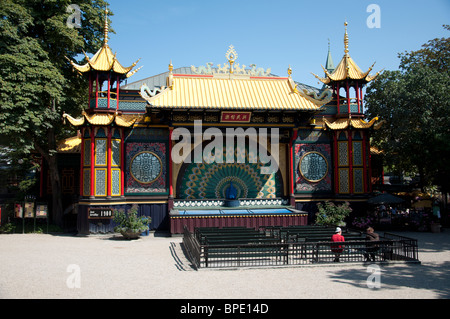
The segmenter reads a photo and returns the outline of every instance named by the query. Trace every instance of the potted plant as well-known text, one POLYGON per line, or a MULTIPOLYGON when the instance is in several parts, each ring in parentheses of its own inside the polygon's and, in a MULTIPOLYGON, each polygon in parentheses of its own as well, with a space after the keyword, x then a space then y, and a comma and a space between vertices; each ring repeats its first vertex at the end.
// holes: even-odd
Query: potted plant
POLYGON ((345 202, 341 205, 337 205, 332 202, 326 201, 324 204, 320 203, 317 204, 319 211, 316 215, 316 224, 319 225, 345 226, 346 224, 344 220, 352 211, 349 202, 345 202))
POLYGON ((129 239, 136 239, 140 237, 142 233, 148 230, 149 225, 151 221, 151 217, 142 216, 138 216, 138 205, 133 205, 126 214, 123 209, 115 211, 113 221, 118 224, 114 229, 115 232, 121 233, 124 238, 129 239))

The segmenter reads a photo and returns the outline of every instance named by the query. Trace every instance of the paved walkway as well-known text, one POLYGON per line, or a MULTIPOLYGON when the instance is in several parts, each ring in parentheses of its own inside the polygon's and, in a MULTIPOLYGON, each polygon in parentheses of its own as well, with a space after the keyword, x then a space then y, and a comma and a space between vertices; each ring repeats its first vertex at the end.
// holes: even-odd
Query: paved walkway
POLYGON ((424 233, 398 233, 419 240, 419 257, 421 264, 398 264, 381 267, 380 288, 369 289, 367 285, 368 271, 366 264, 314 266, 285 268, 222 270, 193 270, 183 254, 180 237, 149 236, 135 241, 126 241, 114 236, 96 236, 82 237, 58 235, 0 235, 0 298, 23 298, 27 299, 42 298, 83 298, 94 299, 98 298, 205 299, 245 299, 352 298, 387 298, 391 299, 416 298, 450 298, 450 228, 440 234, 424 233))

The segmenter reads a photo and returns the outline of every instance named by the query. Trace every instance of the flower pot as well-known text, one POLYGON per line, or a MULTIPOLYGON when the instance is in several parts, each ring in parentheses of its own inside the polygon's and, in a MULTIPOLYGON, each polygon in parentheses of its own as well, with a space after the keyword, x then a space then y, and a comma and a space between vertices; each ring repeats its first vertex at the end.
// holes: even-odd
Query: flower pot
POLYGON ((122 231, 120 232, 124 238, 129 239, 136 239, 140 237, 141 236, 141 232, 136 232, 129 230, 125 231, 122 231))
POLYGON ((441 225, 439 224, 431 224, 430 229, 431 227, 431 232, 434 233, 440 233, 440 231, 441 225))

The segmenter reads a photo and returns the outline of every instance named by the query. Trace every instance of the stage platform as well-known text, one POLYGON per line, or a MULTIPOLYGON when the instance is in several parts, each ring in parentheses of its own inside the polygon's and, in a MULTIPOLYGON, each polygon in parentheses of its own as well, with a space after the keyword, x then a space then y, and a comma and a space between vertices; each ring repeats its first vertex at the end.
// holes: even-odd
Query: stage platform
POLYGON ((173 209, 170 213, 170 225, 172 234, 182 234, 184 226, 187 226, 188 230, 193 232, 196 227, 244 227, 257 229, 261 226, 279 226, 302 225, 307 225, 308 213, 288 207, 282 206, 265 207, 251 206, 242 206, 240 207, 217 207, 201 208, 197 207, 189 208, 173 209))

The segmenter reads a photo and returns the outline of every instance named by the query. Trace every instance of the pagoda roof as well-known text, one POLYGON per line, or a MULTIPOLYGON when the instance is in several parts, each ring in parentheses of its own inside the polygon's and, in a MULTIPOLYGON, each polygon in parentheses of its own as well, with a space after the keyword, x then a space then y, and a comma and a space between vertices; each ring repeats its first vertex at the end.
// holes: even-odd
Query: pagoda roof
POLYGON ((144 82, 140 89, 140 94, 149 104, 151 108, 172 109, 201 109, 234 110, 265 110, 320 111, 322 106, 331 101, 333 93, 329 90, 325 90, 318 97, 316 91, 310 91, 296 84, 291 77, 292 69, 288 69, 288 77, 281 77, 271 76, 270 69, 257 68, 251 64, 249 69, 236 63, 237 53, 231 45, 226 55, 228 62, 215 68, 209 63, 205 66, 197 67, 191 66, 191 74, 174 74, 172 64, 169 65, 169 72, 166 78, 166 86, 159 88, 149 88, 144 82))
POLYGON ((328 84, 332 82, 336 82, 345 80, 349 79, 354 80, 359 80, 367 83, 373 80, 378 76, 381 71, 374 75, 370 75, 370 71, 371 72, 375 63, 365 72, 363 72, 352 58, 350 57, 348 48, 349 40, 347 29, 347 21, 345 24, 345 34, 344 39, 345 51, 344 49, 345 54, 335 69, 331 72, 327 64, 327 68, 322 67, 325 73, 325 78, 320 77, 313 73, 314 76, 324 84, 328 84))
POLYGON ((77 64, 70 60, 69 61, 74 69, 81 73, 86 73, 92 71, 100 71, 105 72, 112 71, 127 78, 139 71, 142 67, 132 72, 131 73, 132 69, 136 66, 140 59, 138 60, 129 67, 125 67, 117 60, 116 55, 112 51, 108 44, 108 34, 109 26, 108 28, 107 9, 105 12, 104 40, 102 46, 92 58, 90 58, 83 52, 88 62, 86 64, 82 65, 77 64))
POLYGON ((331 100, 331 91, 328 95, 324 93, 319 98, 315 92, 299 91, 296 84, 289 77, 237 77, 229 78, 210 75, 198 75, 172 74, 170 86, 161 89, 160 94, 155 94, 144 84, 141 88, 141 96, 149 103, 152 108, 202 109, 241 110, 294 110, 317 111, 331 100))

